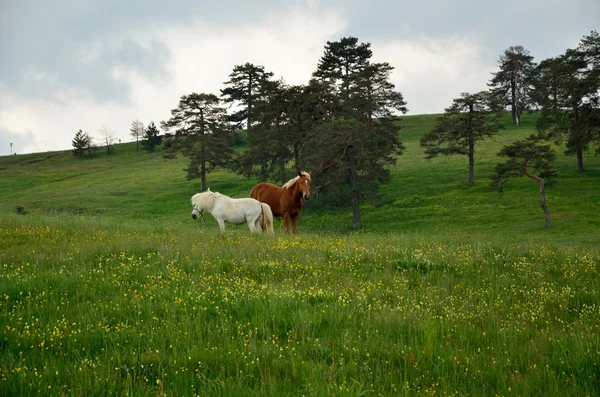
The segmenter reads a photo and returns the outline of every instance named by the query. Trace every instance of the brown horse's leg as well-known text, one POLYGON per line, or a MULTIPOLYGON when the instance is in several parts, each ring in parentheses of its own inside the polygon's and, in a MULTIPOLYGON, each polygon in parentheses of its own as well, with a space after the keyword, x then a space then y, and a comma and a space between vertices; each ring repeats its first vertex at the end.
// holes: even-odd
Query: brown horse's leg
POLYGON ((298 233, 297 232, 297 224, 299 216, 299 214, 297 214, 292 217, 292 229, 294 234, 298 233))
POLYGON ((288 234, 289 234, 289 229, 290 217, 289 213, 285 213, 284 216, 284 225, 285 233, 288 234))

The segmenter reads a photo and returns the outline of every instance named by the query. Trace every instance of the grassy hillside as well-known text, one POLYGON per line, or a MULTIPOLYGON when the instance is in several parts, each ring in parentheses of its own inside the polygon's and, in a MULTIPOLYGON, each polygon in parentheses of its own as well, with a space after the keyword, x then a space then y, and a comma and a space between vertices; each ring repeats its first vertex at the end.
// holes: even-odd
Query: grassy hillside
MULTIPOLYGON (((0 157, 0 396, 324 396, 509 396, 593 396, 600 390, 600 265, 599 206, 600 158, 585 156, 586 173, 576 174, 574 158, 558 157, 559 181, 547 194, 554 227, 545 230, 537 185, 526 179, 511 181, 504 198, 489 190, 487 176, 494 168, 498 148, 531 132, 535 119, 527 117, 522 128, 508 127, 501 136, 476 148, 476 186, 467 186, 467 160, 458 156, 425 161, 417 140, 434 124, 435 116, 405 117, 401 133, 407 149, 392 170, 393 182, 381 188, 389 203, 381 206, 362 205, 365 228, 353 232, 349 209, 319 207, 318 199, 307 203, 296 236, 285 236, 278 221, 276 236, 250 235, 246 225, 230 226, 223 237, 209 214, 205 223, 191 220, 190 198, 199 183, 185 180, 186 160, 164 160, 159 153, 136 152, 134 144, 117 145, 115 155, 99 154, 91 159, 74 158, 69 151, 0 157), (28 212, 18 215, 16 206, 28 212)), ((255 182, 221 170, 209 175, 209 187, 235 197, 245 197, 255 182)))
MULTIPOLYGON (((600 202, 596 190, 600 183, 600 158, 587 154, 584 159, 586 171, 582 174, 576 173, 575 158, 564 156, 559 148, 557 166, 559 173, 557 184, 546 191, 554 227, 545 231, 537 186, 534 181, 522 178, 510 182, 506 194, 501 197, 489 189, 489 176, 500 159, 495 156, 502 146, 534 132, 535 116, 525 116, 521 128, 511 126, 507 116, 506 128, 496 139, 483 142, 476 147, 476 184, 472 187, 467 186, 467 159, 463 156, 442 157, 426 161, 418 142, 423 133, 433 127, 436 115, 404 116, 400 134, 407 149, 392 169, 392 182, 381 188, 386 198, 386 204, 378 207, 363 202, 362 217, 366 231, 381 233, 416 233, 434 236, 520 239, 590 244, 599 242, 600 202)), ((181 223, 194 227, 189 218, 189 199, 198 189, 198 181, 185 180, 186 159, 164 160, 160 148, 154 154, 136 150, 134 143, 116 144, 116 153, 108 157, 101 148, 95 157, 90 159, 73 158, 70 151, 41 153, 0 158, 0 214, 14 214, 16 205, 25 207, 29 217, 51 215, 79 215, 108 217, 119 221, 133 219, 159 219, 181 223)), ((317 198, 306 205, 300 221, 300 231, 346 232, 351 222, 351 212, 346 208, 322 208, 317 198)), ((256 182, 222 170, 218 170, 208 175, 210 189, 235 197, 245 197, 256 182)))

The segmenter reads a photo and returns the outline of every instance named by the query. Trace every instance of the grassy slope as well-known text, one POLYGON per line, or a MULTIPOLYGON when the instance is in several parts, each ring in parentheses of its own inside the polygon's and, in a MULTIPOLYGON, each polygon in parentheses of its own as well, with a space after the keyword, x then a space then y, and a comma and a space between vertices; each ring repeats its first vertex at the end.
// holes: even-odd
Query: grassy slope
MULTIPOLYGON (((506 193, 502 198, 488 188, 489 176, 500 159, 495 155, 503 145, 523 137, 534 131, 535 116, 525 116, 521 128, 512 127, 506 117, 507 128, 495 139, 481 143, 476 147, 476 183, 472 188, 467 185, 467 159, 463 156, 448 156, 426 161, 418 142, 423 133, 433 127, 436 115, 420 115, 403 117, 401 135, 407 149, 392 169, 392 182, 381 188, 389 203, 376 208, 366 203, 362 207, 362 218, 367 231, 418 234, 423 237, 459 239, 469 237, 477 239, 545 241, 591 244, 600 242, 598 228, 600 221, 598 197, 594 190, 600 183, 600 158, 587 154, 584 159, 586 170, 582 175, 575 172, 575 158, 565 157, 559 149, 557 167, 560 175, 557 184, 546 191, 554 225, 549 231, 544 228, 537 184, 524 177, 510 182, 506 193)), ((15 213, 15 206, 24 206, 33 215, 99 215, 120 221, 136 219, 171 221, 194 227, 189 218, 189 197, 197 191, 198 182, 185 180, 186 159, 163 160, 160 147, 156 153, 137 151, 134 143, 116 145, 116 154, 108 156, 100 149, 93 159, 74 158, 69 151, 0 157, 0 213, 7 214, 15 213)), ((351 223, 351 212, 347 209, 318 207, 313 201, 306 205, 300 223, 300 230, 344 232, 351 223)), ((210 188, 234 197, 245 197, 255 182, 219 169, 207 176, 210 188)))
MULTIPOLYGON (((219 236, 215 222, 208 216, 206 225, 191 220, 189 198, 197 189, 197 181, 185 181, 185 160, 164 161, 159 153, 136 152, 134 144, 120 144, 114 157, 99 153, 95 159, 74 159, 69 152, 0 157, 0 341, 0 395, 133 395, 310 396, 353 395, 596 395, 598 388, 599 328, 598 197, 593 190, 598 185, 599 159, 587 155, 585 175, 576 174, 574 158, 559 158, 560 183, 548 191, 555 226, 545 230, 536 184, 524 179, 512 181, 503 199, 488 190, 487 183, 499 147, 532 131, 532 118, 524 129, 509 129, 497 140, 477 147, 477 185, 468 188, 466 158, 454 157, 425 161, 417 139, 434 123, 435 116, 405 117, 402 135, 408 149, 393 169, 393 182, 382 189, 392 204, 376 208, 363 205, 364 230, 340 236, 350 222, 349 210, 317 208, 311 200, 300 220, 300 236, 275 236, 249 236, 246 225, 219 236), (30 211, 26 216, 16 214, 18 204, 30 211)), ((233 196, 245 196, 255 182, 222 171, 209 175, 210 187, 233 196)))

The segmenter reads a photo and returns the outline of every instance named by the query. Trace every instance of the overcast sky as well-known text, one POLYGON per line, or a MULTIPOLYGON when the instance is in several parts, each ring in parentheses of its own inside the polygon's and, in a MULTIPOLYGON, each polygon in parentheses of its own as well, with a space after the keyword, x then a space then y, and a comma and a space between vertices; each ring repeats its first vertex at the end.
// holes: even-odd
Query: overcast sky
POLYGON ((407 102, 409 114, 440 113, 462 92, 474 92, 485 89, 491 73, 496 70, 499 55, 511 45, 523 45, 537 62, 576 47, 583 36, 600 27, 600 0, 518 0, 494 1, 428 0, 329 0, 261 0, 257 1, 155 0, 0 0, 0 155, 13 154, 71 149, 71 141, 79 128, 98 139, 102 128, 114 131, 117 139, 130 142, 129 129, 134 118, 146 124, 168 119, 180 96, 194 92, 219 94, 234 66, 248 62, 259 65, 291 84, 306 84, 322 55, 326 43, 349 35, 371 44, 374 62, 387 62, 395 67, 391 79, 407 102))

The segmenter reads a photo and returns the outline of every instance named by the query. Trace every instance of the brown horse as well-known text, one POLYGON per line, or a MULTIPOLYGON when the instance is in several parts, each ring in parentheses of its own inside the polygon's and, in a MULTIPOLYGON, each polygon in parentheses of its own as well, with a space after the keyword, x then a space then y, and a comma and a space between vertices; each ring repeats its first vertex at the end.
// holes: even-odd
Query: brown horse
POLYGON ((262 182, 256 185, 250 192, 250 197, 255 199, 270 206, 274 216, 282 216, 284 220, 285 233, 289 233, 289 224, 291 219, 293 233, 297 233, 297 223, 303 204, 303 199, 307 201, 310 197, 311 173, 300 171, 298 175, 287 182, 281 187, 266 182, 262 182))

